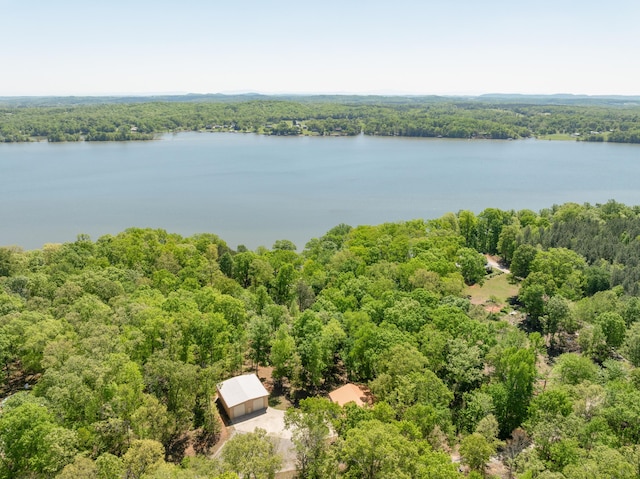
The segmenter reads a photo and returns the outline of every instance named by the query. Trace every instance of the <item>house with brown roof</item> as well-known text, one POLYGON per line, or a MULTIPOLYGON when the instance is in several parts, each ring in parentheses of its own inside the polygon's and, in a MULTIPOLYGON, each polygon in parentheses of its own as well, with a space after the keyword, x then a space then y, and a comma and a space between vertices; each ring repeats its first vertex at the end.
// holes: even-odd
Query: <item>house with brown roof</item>
POLYGON ((329 393, 329 397, 331 401, 342 406, 350 402, 354 402, 357 406, 364 406, 366 403, 366 395, 357 385, 349 383, 329 393))

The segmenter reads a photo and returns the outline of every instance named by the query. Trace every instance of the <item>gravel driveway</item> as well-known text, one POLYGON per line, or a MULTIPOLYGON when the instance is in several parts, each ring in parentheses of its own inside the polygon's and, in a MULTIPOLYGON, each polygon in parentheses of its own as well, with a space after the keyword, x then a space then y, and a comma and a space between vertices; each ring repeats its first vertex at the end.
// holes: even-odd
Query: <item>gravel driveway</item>
MULTIPOLYGON (((232 425, 228 427, 229 438, 236 434, 248 433, 253 432, 257 427, 266 430, 267 434, 276 444, 277 452, 283 456, 283 467, 279 472, 295 471, 295 454, 291 440, 292 432, 284 427, 284 411, 271 408, 267 408, 265 412, 248 415, 232 421, 232 425)), ((214 457, 218 456, 224 448, 224 445, 216 453, 214 457)))

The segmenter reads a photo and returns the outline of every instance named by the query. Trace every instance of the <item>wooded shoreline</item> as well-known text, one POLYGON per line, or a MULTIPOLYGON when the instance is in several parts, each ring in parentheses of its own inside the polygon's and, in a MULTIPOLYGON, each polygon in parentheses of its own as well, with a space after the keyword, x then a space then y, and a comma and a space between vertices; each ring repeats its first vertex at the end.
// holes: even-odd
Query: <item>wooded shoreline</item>
POLYGON ((456 479, 471 477, 581 479, 585 477, 636 478, 640 465, 640 208, 613 201, 594 206, 569 203, 538 211, 486 209, 477 215, 464 210, 434 219, 352 227, 342 223, 308 242, 301 253, 291 241, 277 240, 270 249, 231 248, 215 233, 184 237, 159 229, 134 228, 95 240, 80 234, 75 242, 45 245, 41 250, 0 249, 0 397, 9 396, 0 410, 0 477, 162 479, 273 477, 283 463, 272 437, 260 429, 229 434, 223 411, 214 401, 217 383, 240 374, 258 372, 269 393, 269 407, 280 410, 299 478, 402 477, 456 479), (349 381, 366 387, 372 404, 335 404, 326 395, 349 381), (488 270, 483 253, 499 255, 511 273, 488 270))
POLYGON ((531 138, 640 143, 640 102, 609 99, 562 100, 554 97, 513 98, 385 97, 312 97, 268 97, 250 95, 246 96, 163 97, 145 99, 133 98, 97 98, 0 99, 0 142, 24 142, 36 140, 59 141, 128 141, 153 139, 157 134, 185 131, 227 131, 277 135, 353 136, 359 134, 387 136, 497 139, 531 138))

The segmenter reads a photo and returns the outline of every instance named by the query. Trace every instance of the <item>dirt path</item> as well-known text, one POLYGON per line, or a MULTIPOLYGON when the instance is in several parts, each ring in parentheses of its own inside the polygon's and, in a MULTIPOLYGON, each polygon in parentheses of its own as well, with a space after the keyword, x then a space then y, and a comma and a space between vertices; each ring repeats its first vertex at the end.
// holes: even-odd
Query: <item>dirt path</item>
POLYGON ((485 257, 487 261, 487 262, 492 268, 504 272, 502 273, 510 274, 510 270, 500 265, 497 257, 486 254, 485 253, 485 257))

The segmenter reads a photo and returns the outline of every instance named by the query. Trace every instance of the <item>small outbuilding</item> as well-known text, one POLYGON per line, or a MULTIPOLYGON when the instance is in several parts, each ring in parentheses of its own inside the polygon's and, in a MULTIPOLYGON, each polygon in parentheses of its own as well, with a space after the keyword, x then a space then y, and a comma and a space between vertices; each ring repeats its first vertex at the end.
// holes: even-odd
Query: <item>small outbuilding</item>
POLYGON ((242 416, 263 410, 268 407, 268 392, 255 374, 248 374, 234 377, 217 384, 218 396, 225 411, 230 419, 236 419, 242 416))
POLYGON ((341 406, 343 406, 349 402, 353 402, 359 406, 364 406, 366 401, 366 395, 357 385, 349 383, 329 393, 329 397, 331 401, 341 406))

